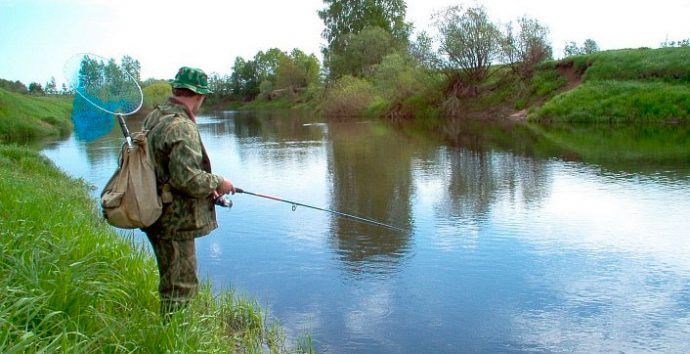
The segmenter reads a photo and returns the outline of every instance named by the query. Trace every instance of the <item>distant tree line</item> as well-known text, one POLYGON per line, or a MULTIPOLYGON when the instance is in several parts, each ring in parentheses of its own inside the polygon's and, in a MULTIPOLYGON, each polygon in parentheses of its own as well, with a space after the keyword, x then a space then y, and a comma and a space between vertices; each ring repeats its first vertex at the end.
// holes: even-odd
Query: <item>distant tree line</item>
MULTIPOLYGON (((324 6, 318 13, 324 24, 322 35, 327 44, 322 48, 323 63, 313 54, 307 54, 298 49, 287 52, 276 48, 260 51, 251 58, 235 57, 230 74, 209 73, 209 83, 213 92, 208 99, 216 102, 235 101, 270 100, 280 95, 294 96, 310 88, 320 92, 326 114, 333 113, 337 115, 360 114, 362 109, 373 107, 384 115, 399 115, 411 101, 432 95, 431 91, 439 92, 447 114, 457 110, 458 98, 479 95, 486 83, 497 75, 517 80, 530 79, 539 63, 553 59, 553 51, 549 38, 549 29, 536 19, 523 16, 508 23, 500 24, 491 19, 485 7, 479 5, 447 7, 433 14, 432 33, 414 31, 413 25, 405 21, 407 6, 405 0, 323 0, 324 6)), ((32 82, 28 88, 17 82, 1 81, 1 85, 14 91, 46 94, 69 93, 65 86, 58 90, 53 78, 43 86, 32 82)), ((155 79, 141 82, 139 61, 124 55, 119 65, 112 59, 104 65, 124 69, 144 86, 161 83, 155 79)), ((565 43, 564 55, 569 56, 593 53, 600 49, 593 39, 587 39, 580 45, 574 42, 565 43)), ((668 46, 688 44, 684 42, 668 42, 668 46)))
POLYGON ((686 47, 690 46, 690 38, 686 38, 688 39, 676 40, 667 40, 661 43, 661 47, 686 47))
MULTIPOLYGON (((112 57, 106 63, 100 62, 86 63, 82 62, 80 70, 91 70, 91 73, 83 72, 82 75, 90 75, 95 78, 94 72, 101 76, 106 75, 111 79, 116 80, 116 76, 126 71, 130 75, 138 82, 141 82, 140 74, 141 66, 139 61, 128 55, 122 57, 119 65, 112 57)), ((64 82, 58 87, 55 77, 53 76, 43 85, 36 82, 29 83, 28 87, 18 80, 12 81, 0 79, 0 88, 13 92, 36 95, 69 95, 74 94, 73 89, 68 87, 64 82)))
POLYGON ((294 95, 300 90, 312 85, 318 84, 321 68, 318 58, 313 54, 308 55, 299 49, 293 49, 290 53, 284 52, 277 48, 273 48, 266 51, 259 51, 252 59, 236 58, 232 67, 232 73, 228 76, 221 76, 215 73, 211 75, 209 84, 214 92, 213 96, 218 96, 239 101, 251 101, 260 96, 270 100, 274 91, 282 90, 289 95, 294 95))

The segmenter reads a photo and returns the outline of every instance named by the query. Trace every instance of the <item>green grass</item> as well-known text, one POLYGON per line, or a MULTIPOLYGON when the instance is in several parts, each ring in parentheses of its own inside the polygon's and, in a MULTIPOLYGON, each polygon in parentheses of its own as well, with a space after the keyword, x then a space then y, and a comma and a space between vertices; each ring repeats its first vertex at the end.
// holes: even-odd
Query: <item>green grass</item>
MULTIPOLYGON (((589 55, 566 58, 558 63, 563 67, 571 66, 575 73, 581 75, 583 83, 575 88, 552 97, 548 95, 548 90, 537 91, 536 95, 545 95, 547 102, 531 111, 530 120, 542 122, 556 122, 629 123, 690 122, 690 66, 687 61, 690 56, 690 48, 680 48, 644 49, 629 49, 600 52, 589 55)), ((554 70, 553 65, 545 65, 540 75, 543 77, 554 70)))
POLYGON ((68 97, 56 96, 32 96, 10 92, 0 89, 0 142, 18 141, 40 137, 57 136, 66 136, 71 132, 72 126, 70 116, 72 99, 68 97))
POLYGON ((563 122, 603 122, 610 123, 673 122, 690 121, 690 90, 687 85, 671 84, 660 82, 628 81, 605 81, 589 81, 572 90, 559 95, 545 103, 532 118, 540 121, 563 122))
POLYGON ((690 83, 690 66, 688 62, 690 55, 690 47, 682 47, 680 48, 643 49, 629 49, 606 51, 596 53, 586 56, 577 57, 573 59, 578 67, 583 68, 587 67, 584 76, 585 81, 600 80, 654 80, 675 83, 690 83))
MULTIPOLYGON (((188 309, 175 315, 168 325, 161 324, 158 310, 156 266, 152 256, 130 239, 121 236, 101 220, 87 183, 65 177, 50 161, 27 148, 0 144, 0 232, 2 239, 0 246, 0 353, 134 353, 191 353, 262 352, 265 347, 276 353, 287 352, 279 326, 271 323, 255 301, 238 297, 231 291, 224 291, 218 296, 213 295, 209 285, 205 284, 199 295, 188 309)), ((308 351, 312 349, 299 347, 293 351, 308 351)))

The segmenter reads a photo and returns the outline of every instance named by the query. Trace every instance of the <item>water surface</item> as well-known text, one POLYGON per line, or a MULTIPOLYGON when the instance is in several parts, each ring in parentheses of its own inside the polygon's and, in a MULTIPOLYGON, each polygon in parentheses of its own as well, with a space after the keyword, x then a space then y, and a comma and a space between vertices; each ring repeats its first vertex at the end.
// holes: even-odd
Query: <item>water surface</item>
MULTIPOLYGON (((258 299, 285 328, 290 341, 305 333, 311 334, 318 352, 335 353, 582 352, 690 352, 690 244, 688 223, 690 212, 690 177, 687 127, 551 127, 484 125, 455 126, 443 141, 374 122, 331 122, 298 113, 244 113, 226 112, 200 117, 198 124, 216 172, 228 176, 239 188, 370 218, 406 229, 401 232, 348 220, 328 213, 240 194, 233 196, 234 208, 218 210, 220 228, 198 241, 199 271, 219 289, 231 287, 258 299)), ((114 168, 121 139, 117 131, 88 144, 73 138, 49 145, 43 153, 70 174, 94 183, 99 192, 114 168)), ((139 123, 132 120, 130 131, 139 123)))

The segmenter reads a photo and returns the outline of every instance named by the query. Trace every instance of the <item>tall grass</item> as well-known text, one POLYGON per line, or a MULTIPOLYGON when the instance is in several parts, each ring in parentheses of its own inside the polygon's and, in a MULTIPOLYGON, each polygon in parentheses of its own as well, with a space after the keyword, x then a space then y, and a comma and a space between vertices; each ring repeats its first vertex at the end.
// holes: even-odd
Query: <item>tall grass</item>
POLYGON ((263 352, 269 350, 274 353, 287 352, 279 326, 272 325, 255 301, 239 298, 231 290, 214 297, 207 283, 189 308, 176 314, 168 325, 161 324, 158 310, 156 266, 150 254, 127 238, 118 235, 100 219, 85 182, 68 179, 46 159, 26 148, 0 145, 0 292, 0 353, 134 353, 190 353, 263 352))
POLYGON ((664 121, 671 122, 690 121, 690 91, 686 85, 674 85, 657 82, 625 81, 590 81, 572 90, 559 95, 544 104, 532 118, 542 121, 563 122, 604 122, 608 123, 637 122, 655 122, 664 121))
POLYGON ((70 118, 71 106, 71 98, 59 96, 32 96, 10 92, 0 88, 0 142, 16 141, 39 137, 54 136, 67 136, 73 127, 70 118))

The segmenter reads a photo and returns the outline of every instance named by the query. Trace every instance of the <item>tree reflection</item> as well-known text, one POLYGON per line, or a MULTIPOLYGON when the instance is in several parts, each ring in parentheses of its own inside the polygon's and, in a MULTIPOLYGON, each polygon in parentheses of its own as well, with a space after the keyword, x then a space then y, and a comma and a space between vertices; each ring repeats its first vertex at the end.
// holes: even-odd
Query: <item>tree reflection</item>
MULTIPOLYGON (((414 144, 402 144, 395 134, 385 127, 374 123, 330 123, 329 128, 329 136, 331 140, 329 163, 332 190, 331 197, 331 209, 366 217, 409 230, 412 210, 410 199, 412 181, 410 163, 412 156, 420 147, 414 144)), ((352 272, 358 272, 368 268, 393 270, 406 252, 410 236, 409 232, 401 232, 335 217, 332 223, 335 247, 352 272), (376 267, 368 267, 369 262, 378 263, 376 267), (382 268, 386 264, 391 267, 382 268)))

